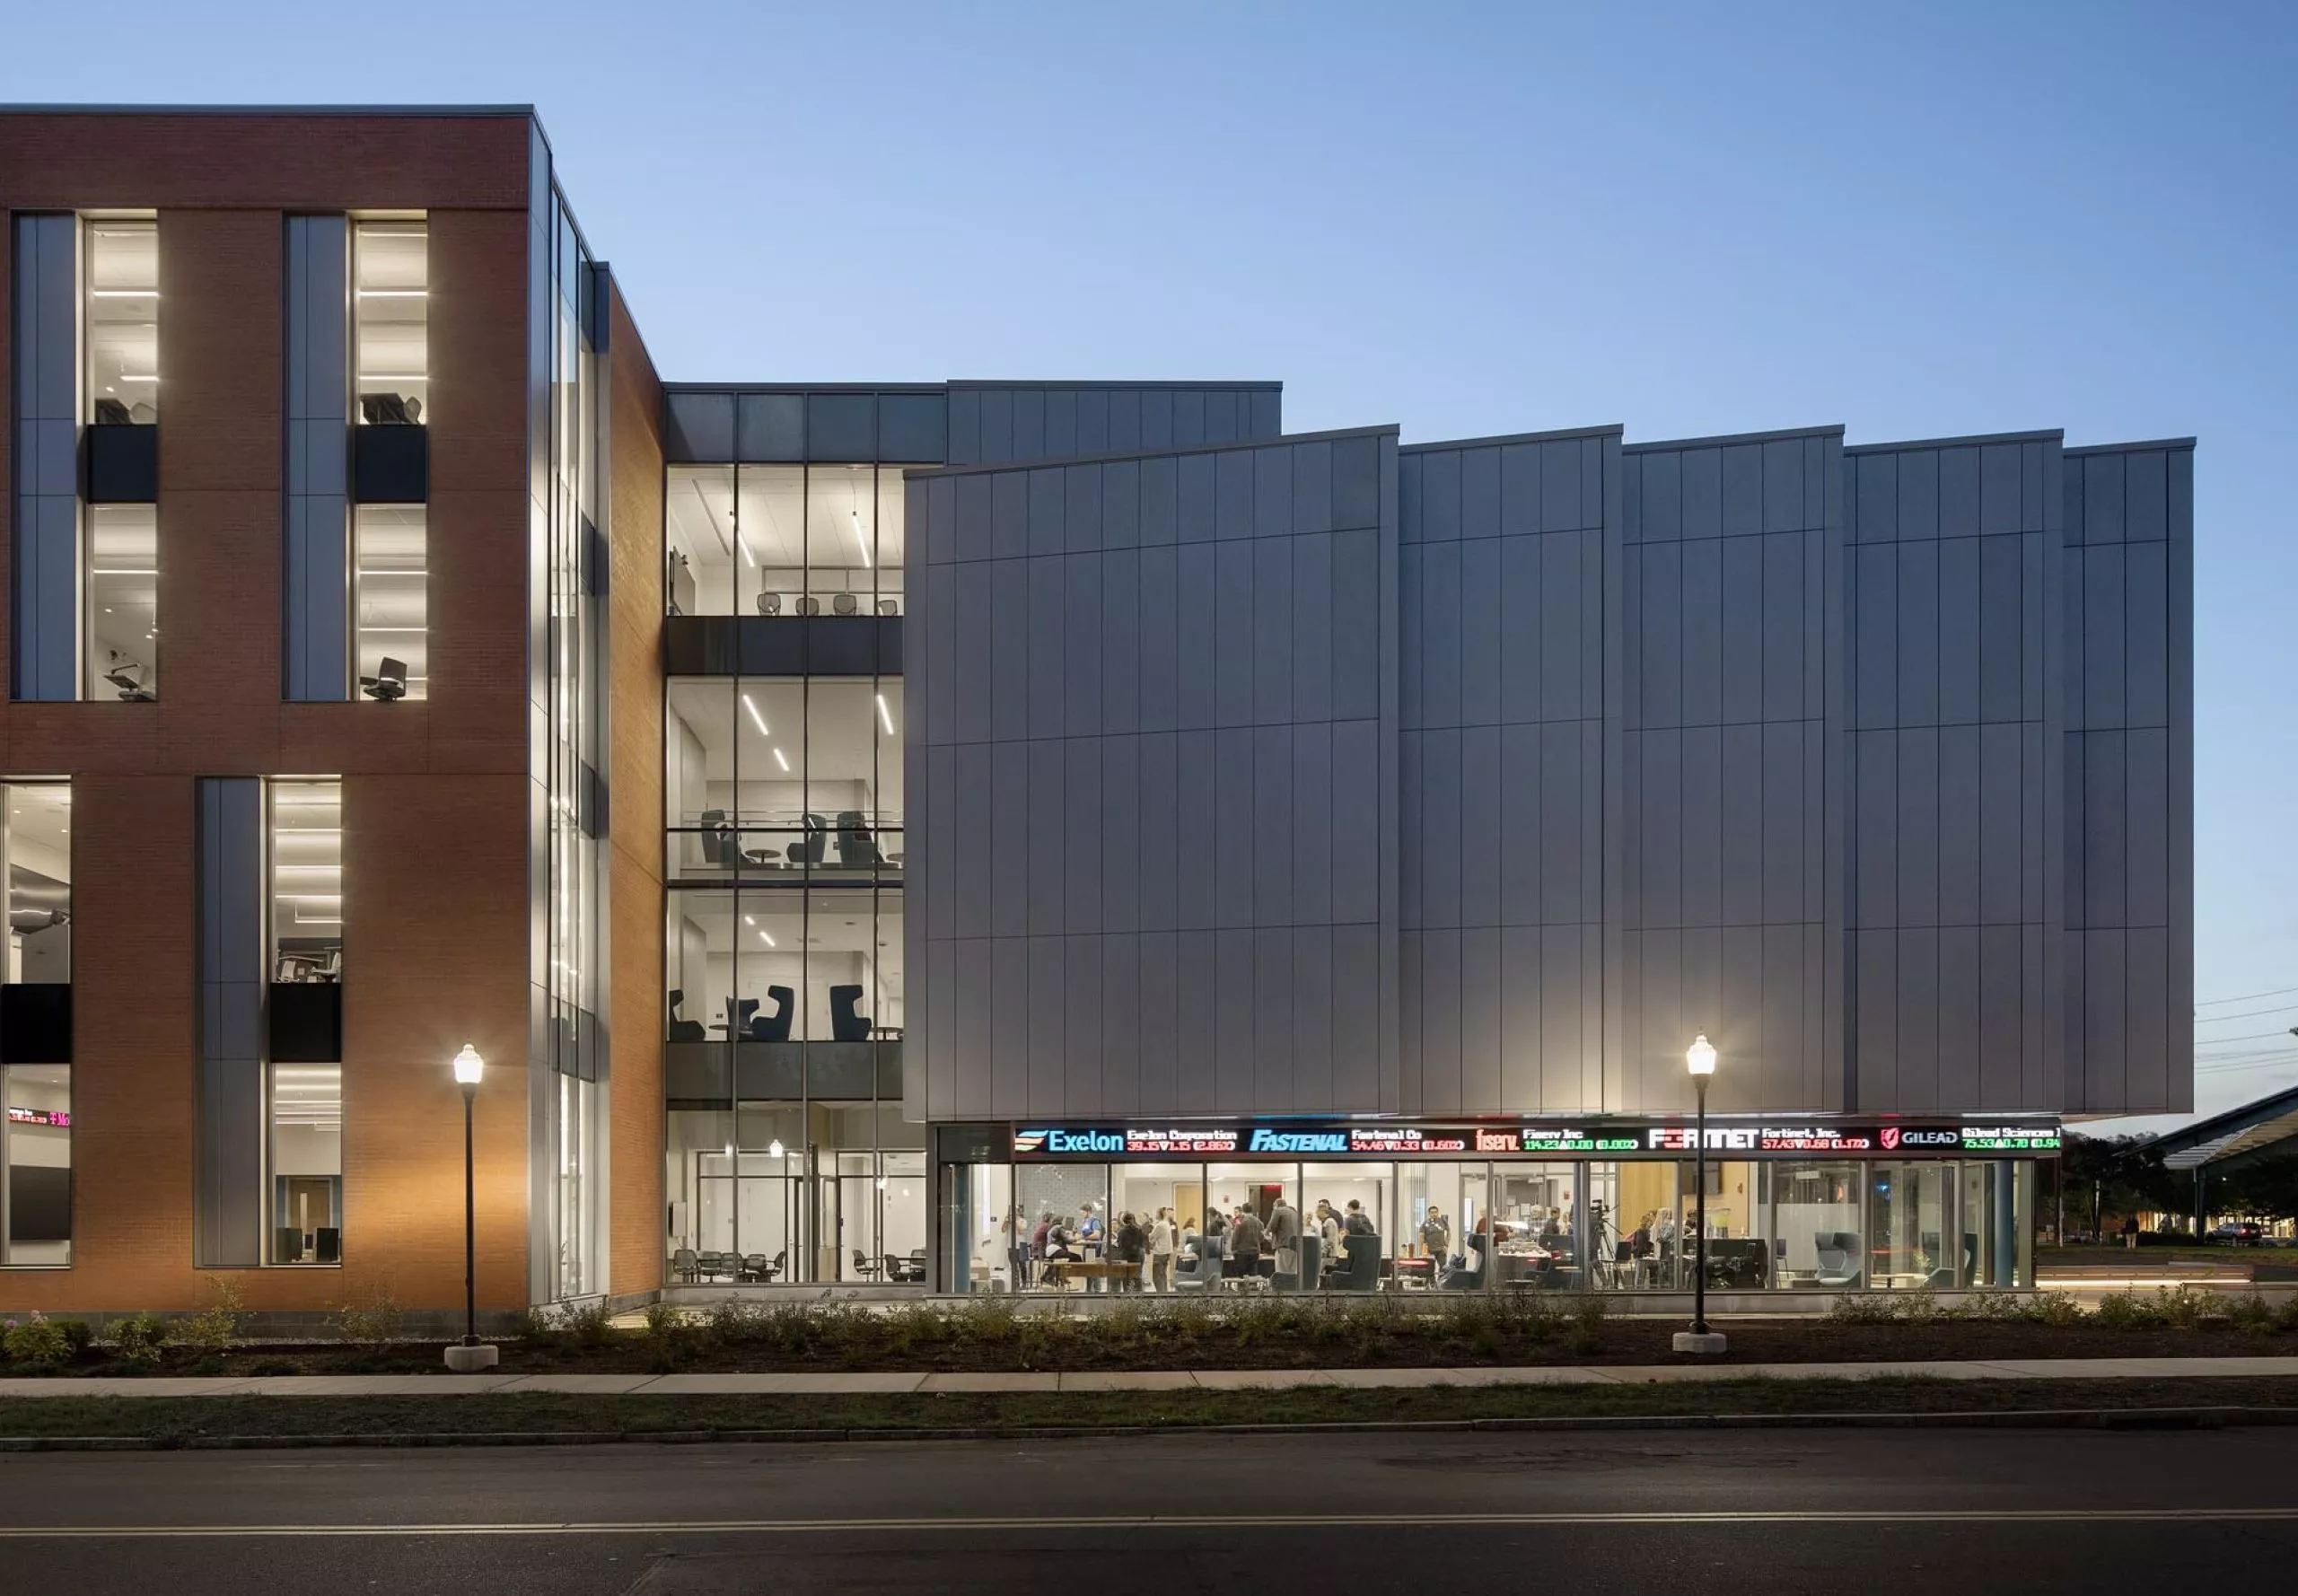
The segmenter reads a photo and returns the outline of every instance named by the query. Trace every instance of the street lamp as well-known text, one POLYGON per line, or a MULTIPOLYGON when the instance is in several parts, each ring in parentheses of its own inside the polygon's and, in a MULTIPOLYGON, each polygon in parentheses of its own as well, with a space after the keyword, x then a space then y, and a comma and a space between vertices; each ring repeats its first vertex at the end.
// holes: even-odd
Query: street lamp
POLYGON ((496 1365, 499 1355, 497 1347, 480 1345, 476 1333, 474 1160, 473 1148, 473 1114, 476 1093, 483 1076, 484 1060, 473 1046, 466 1042, 452 1062, 452 1074, 463 1098, 465 1129, 466 1333, 460 1346, 449 1346, 445 1355, 447 1367, 455 1372, 474 1372, 496 1365))
POLYGON ((1711 1355, 1725 1350, 1725 1337, 1710 1329, 1705 1317, 1706 1246, 1705 1206, 1706 1157, 1705 1108, 1707 1084, 1715 1069, 1718 1053, 1704 1033, 1699 1033, 1686 1052, 1686 1062, 1696 1089, 1695 1311, 1690 1331, 1676 1333, 1671 1345, 1676 1352, 1711 1355))

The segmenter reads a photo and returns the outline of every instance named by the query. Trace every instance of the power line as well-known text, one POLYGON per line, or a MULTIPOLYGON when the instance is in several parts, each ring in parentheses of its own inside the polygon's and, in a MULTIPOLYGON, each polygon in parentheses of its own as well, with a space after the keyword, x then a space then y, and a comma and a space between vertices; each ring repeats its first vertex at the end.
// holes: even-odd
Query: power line
POLYGON ((2232 1013, 2215 1016, 2197 1016, 2196 1024, 2215 1023, 2231 1021, 2298 1011, 2298 1004, 2261 1009, 2241 1011, 2232 1013))
POLYGON ((2214 1037, 2207 1039, 2208 1045, 2222 1045, 2227 1043, 2285 1037, 2292 1034, 2289 1029, 2259 1033, 2250 1033, 2232 1037, 2214 1037))
POLYGON ((2298 993, 2298 987, 2197 1002, 2196 1007, 2218 1006, 2237 1003, 2250 1001, 2267 996, 2298 993))

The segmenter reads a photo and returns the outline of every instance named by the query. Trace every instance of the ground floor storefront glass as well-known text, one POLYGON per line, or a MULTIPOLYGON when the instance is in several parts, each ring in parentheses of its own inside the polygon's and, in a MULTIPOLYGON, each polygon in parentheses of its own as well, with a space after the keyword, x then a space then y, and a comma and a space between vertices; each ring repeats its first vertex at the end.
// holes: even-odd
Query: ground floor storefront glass
MULTIPOLYGON (((992 1160, 985 1135, 979 1162, 944 1162, 939 1171, 940 1290, 1182 1293, 1206 1289, 1688 1291, 1693 1285, 1702 1201, 1696 1160, 1660 1158, 1145 1159, 992 1160)), ((1710 1290, 1884 1290, 2031 1287, 2035 1158, 1731 1157, 1712 1151, 1706 1166, 1706 1278, 1710 1290)))
POLYGON ((671 1285, 921 1284, 925 1276, 928 1234, 925 1157, 918 1125, 904 1125, 894 1109, 864 1104, 745 1102, 728 1109, 671 1109, 666 1116, 667 1277, 671 1285))

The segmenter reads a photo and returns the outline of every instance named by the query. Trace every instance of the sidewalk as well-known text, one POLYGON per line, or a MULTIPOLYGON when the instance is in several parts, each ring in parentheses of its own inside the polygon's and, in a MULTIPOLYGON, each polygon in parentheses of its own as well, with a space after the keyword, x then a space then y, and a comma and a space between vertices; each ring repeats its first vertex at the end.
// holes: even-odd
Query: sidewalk
POLYGON ((278 1376, 253 1378, 44 1378, 0 1380, 0 1398, 363 1397, 430 1397, 482 1393, 695 1396, 1155 1391, 1324 1387, 1372 1389, 1514 1385, 1592 1385, 1721 1381, 1919 1377, 1969 1381, 2298 1376, 2298 1355, 2209 1358, 2064 1359, 1759 1364, 1724 1364, 1282 1371, 1157 1371, 1115 1372, 550 1374, 278 1376))

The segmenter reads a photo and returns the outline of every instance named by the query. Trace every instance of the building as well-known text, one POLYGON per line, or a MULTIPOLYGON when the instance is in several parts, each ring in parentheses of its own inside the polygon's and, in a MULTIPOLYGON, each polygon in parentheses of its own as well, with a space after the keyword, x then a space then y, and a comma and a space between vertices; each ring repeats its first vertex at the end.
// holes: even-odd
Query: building
POLYGON ((455 1049, 478 1046, 478 1293, 487 1310, 792 1283, 989 1290, 1104 1273, 1012 1258, 1006 1231, 1073 1215, 1087 1265, 1113 1212, 1357 1206, 1373 1239, 1332 1248, 1346 1283, 1676 1285, 1691 1200, 1688 1041, 1714 1039, 1709 1214, 1718 1280, 1741 1285, 2024 1283, 2033 1178, 2064 1118, 2190 1106, 2191 440, 2070 449, 2057 432, 1850 447, 1836 428, 1645 444, 1614 428, 1405 445, 1392 427, 1286 435, 1276 382, 663 383, 524 109, 0 112, 5 379, 7 984, 1 989, 0 1306, 99 1311, 197 1307, 210 1278, 283 1315, 383 1293, 426 1311, 460 1296, 455 1049))

